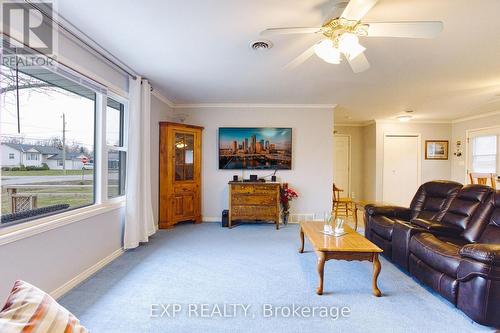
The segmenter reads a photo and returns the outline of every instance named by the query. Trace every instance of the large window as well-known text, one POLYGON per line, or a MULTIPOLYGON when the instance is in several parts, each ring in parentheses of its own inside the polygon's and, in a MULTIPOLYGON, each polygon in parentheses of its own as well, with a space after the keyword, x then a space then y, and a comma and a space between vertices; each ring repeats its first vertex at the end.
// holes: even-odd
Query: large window
POLYGON ((499 156, 500 152, 500 128, 495 128, 493 129, 489 129, 474 131, 470 133, 469 138, 469 167, 468 165, 469 172, 480 173, 487 173, 500 174, 500 160, 499 156))
POLYGON ((107 185, 108 199, 126 194, 125 193, 126 152, 125 131, 125 105, 111 98, 107 98, 106 121, 106 141, 108 160, 107 166, 108 168, 108 183, 107 185))
POLYGON ((0 226, 5 226, 76 208, 94 204, 95 200, 95 182, 94 171, 85 169, 83 161, 93 159, 96 145, 95 140, 96 93, 90 89, 44 68, 24 66, 9 67, 12 62, 4 62, 0 72, 1 86, 1 113, 0 117, 1 135, 1 148, 16 152, 20 158, 14 162, 7 160, 14 158, 14 152, 0 155, 9 158, 2 162, 1 205, 2 222, 0 226))
POLYGON ((27 60, 26 56, 19 56, 14 48, 4 43, 2 63, 0 69, 0 119, 1 213, 0 227, 5 227, 82 207, 101 204, 112 198, 124 196, 127 146, 127 100, 109 91, 102 85, 60 64, 46 63, 42 66, 27 60))

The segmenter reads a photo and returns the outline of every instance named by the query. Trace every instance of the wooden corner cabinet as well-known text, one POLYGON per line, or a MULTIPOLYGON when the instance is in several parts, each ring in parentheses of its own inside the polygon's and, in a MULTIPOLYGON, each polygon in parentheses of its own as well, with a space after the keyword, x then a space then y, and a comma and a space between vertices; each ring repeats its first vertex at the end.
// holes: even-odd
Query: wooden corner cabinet
POLYGON ((184 221, 193 221, 197 223, 201 223, 201 136, 203 128, 196 126, 166 122, 160 122, 159 177, 159 228, 164 229, 172 228, 176 223, 184 221))
POLYGON ((280 215, 280 183, 250 182, 229 182, 229 227, 233 227, 233 222, 238 220, 243 221, 273 221, 276 225, 276 229, 279 229, 280 215))

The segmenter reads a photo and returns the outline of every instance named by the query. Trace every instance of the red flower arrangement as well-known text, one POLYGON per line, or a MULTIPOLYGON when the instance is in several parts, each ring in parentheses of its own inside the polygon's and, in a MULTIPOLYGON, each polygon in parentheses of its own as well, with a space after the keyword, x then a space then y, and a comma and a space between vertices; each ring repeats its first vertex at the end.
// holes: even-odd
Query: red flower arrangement
POLYGON ((290 207, 290 203, 294 198, 298 198, 298 194, 294 189, 290 188, 289 188, 287 184, 284 184, 280 192, 280 200, 282 207, 282 217, 284 224, 287 224, 288 222, 289 211, 290 207))

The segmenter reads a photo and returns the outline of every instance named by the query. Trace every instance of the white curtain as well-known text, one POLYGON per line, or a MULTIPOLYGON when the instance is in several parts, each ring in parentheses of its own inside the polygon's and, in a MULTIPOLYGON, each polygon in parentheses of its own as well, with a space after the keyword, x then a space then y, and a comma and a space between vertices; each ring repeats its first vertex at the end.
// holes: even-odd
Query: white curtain
POLYGON ((156 232, 156 228, 153 217, 153 213, 151 200, 150 137, 151 90, 150 83, 146 80, 141 80, 139 76, 136 80, 130 79, 129 88, 129 116, 127 161, 126 174, 126 208, 124 238, 124 249, 130 249, 135 248, 142 242, 147 242, 149 237, 156 232))

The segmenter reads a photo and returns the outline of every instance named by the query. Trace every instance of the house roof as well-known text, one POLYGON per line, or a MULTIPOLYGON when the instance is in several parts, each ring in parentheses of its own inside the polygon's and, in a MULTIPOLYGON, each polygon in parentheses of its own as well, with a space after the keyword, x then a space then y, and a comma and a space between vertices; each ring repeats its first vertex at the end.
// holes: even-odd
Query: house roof
MULTIPOLYGON (((26 152, 31 150, 35 150, 44 155, 52 155, 47 159, 52 160, 62 160, 62 150, 58 148, 49 146, 35 145, 24 144, 8 143, 2 143, 2 145, 8 146, 21 152, 26 152)), ((85 154, 72 152, 66 152, 66 160, 70 160, 79 159, 80 156, 86 156, 85 154)))
POLYGON ((60 149, 55 147, 39 145, 20 144, 12 143, 2 143, 2 145, 5 145, 22 152, 25 152, 29 150, 33 149, 39 152, 44 155, 53 155, 61 153, 63 151, 60 149))
MULTIPOLYGON (((85 156, 85 155, 81 153, 67 152, 66 153, 66 160, 74 160, 79 159, 80 156, 85 156)), ((59 151, 59 153, 48 158, 50 160, 62 160, 62 151, 59 151)))

